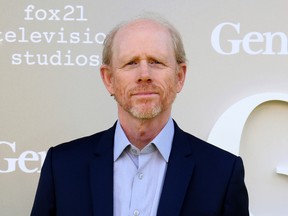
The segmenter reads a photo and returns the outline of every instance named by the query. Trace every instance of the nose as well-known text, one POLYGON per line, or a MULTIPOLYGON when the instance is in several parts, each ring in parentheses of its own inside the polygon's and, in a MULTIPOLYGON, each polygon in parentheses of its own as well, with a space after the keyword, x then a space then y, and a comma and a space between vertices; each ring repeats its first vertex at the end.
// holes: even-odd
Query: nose
POLYGON ((140 63, 139 72, 139 76, 137 81, 140 82, 152 82, 151 72, 151 68, 149 66, 148 62, 144 60, 143 59, 140 63))

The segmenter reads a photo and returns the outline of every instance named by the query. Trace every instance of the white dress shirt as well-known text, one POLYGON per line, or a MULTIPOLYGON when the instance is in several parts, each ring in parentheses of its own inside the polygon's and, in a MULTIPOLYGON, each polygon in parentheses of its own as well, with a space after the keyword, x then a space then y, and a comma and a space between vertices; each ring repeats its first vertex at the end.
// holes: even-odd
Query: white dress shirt
POLYGON ((114 140, 114 210, 114 216, 156 216, 160 197, 171 150, 174 133, 174 127, 173 120, 170 118, 166 125, 153 141, 140 151, 140 150, 130 143, 123 130, 119 121, 117 123, 114 140))

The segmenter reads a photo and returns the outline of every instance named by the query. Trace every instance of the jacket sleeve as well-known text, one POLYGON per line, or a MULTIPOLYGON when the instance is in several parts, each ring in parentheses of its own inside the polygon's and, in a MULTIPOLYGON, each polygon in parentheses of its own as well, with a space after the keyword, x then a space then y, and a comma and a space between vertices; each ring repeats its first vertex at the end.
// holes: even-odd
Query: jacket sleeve
POLYGON ((239 156, 235 162, 233 171, 230 180, 227 191, 224 209, 224 213, 223 216, 249 216, 249 205, 248 194, 244 181, 244 168, 242 160, 239 156))
POLYGON ((55 192, 54 189, 53 171, 52 164, 52 156, 53 148, 50 148, 45 159, 45 161, 41 170, 41 173, 36 193, 34 202, 30 216, 55 216, 56 214, 55 192))

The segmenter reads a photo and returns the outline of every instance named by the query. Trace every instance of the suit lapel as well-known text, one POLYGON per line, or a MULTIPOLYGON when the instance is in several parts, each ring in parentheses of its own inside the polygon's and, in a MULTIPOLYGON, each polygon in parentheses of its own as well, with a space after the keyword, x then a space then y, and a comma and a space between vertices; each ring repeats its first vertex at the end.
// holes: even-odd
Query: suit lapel
POLYGON ((94 156, 90 164, 90 180, 93 206, 93 210, 94 216, 103 215, 113 215, 113 150, 114 136, 115 126, 105 132, 98 142, 99 143, 95 143, 95 147, 94 156))
POLYGON ((182 130, 175 124, 175 132, 172 145, 172 149, 170 155, 165 179, 161 196, 158 208, 157 216, 166 216, 171 215, 175 216, 180 215, 181 207, 184 200, 187 189, 192 175, 194 166, 194 162, 192 159, 192 150, 188 138, 182 130))

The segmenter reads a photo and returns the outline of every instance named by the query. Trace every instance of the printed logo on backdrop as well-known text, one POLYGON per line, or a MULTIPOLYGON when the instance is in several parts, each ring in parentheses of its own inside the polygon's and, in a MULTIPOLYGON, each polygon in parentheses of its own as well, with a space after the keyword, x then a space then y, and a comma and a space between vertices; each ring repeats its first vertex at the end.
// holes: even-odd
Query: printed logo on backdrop
POLYGON ((66 5, 61 8, 39 8, 35 5, 30 4, 23 8, 23 18, 25 25, 17 27, 4 32, 0 30, 0 42, 2 45, 7 44, 18 44, 18 51, 12 53, 10 57, 12 65, 49 66, 98 66, 100 62, 98 53, 90 53, 95 51, 97 46, 102 45, 106 36, 103 32, 95 32, 95 27, 91 28, 88 26, 88 20, 85 13, 85 7, 82 5, 66 5), (80 53, 80 49, 85 50, 85 53, 80 53), (91 51, 89 52, 89 47, 91 51))
POLYGON ((0 156, 0 174, 3 173, 11 173, 17 171, 21 171, 25 173, 40 173, 41 168, 44 162, 46 156, 46 152, 45 151, 37 152, 29 150, 25 151, 21 153, 17 152, 16 146, 16 142, 14 142, 0 141, 0 148, 2 153, 0 156), (13 155, 9 157, 7 156, 3 156, 3 152, 7 152, 5 151, 9 152, 6 154, 13 155))
POLYGON ((233 55, 241 53, 245 53, 251 55, 288 55, 288 36, 283 32, 259 32, 255 31, 251 32, 243 32, 241 24, 239 23, 223 22, 225 23, 221 23, 215 27, 211 35, 211 43, 214 50, 218 53, 222 55, 233 55))

